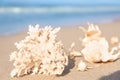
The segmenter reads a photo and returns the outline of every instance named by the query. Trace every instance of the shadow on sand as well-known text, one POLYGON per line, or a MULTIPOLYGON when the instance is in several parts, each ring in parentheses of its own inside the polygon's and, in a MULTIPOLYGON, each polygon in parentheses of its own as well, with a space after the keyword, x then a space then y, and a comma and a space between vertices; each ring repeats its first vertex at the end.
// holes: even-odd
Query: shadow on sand
POLYGON ((63 73, 61 73, 63 74, 59 76, 64 76, 68 74, 70 72, 70 68, 71 70, 75 65, 75 60, 74 59, 70 59, 68 56, 69 62, 67 66, 66 66, 63 73))
POLYGON ((99 80, 120 80, 120 71, 117 71, 109 75, 101 77, 99 80))

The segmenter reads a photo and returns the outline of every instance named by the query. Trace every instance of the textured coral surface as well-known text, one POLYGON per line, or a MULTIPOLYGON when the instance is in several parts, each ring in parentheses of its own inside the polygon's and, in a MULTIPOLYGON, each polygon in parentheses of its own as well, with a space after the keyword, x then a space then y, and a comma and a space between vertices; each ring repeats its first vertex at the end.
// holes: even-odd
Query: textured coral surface
POLYGON ((22 76, 28 74, 41 74, 54 75, 58 75, 62 74, 63 71, 65 67, 68 63, 68 58, 65 52, 64 51, 62 43, 59 41, 58 43, 56 40, 56 33, 61 29, 59 28, 52 29, 50 26, 46 26, 45 28, 40 28, 39 25, 35 25, 35 27, 31 26, 29 26, 28 36, 24 37, 26 38, 17 43, 15 43, 15 45, 17 49, 17 51, 14 51, 10 56, 10 61, 13 61, 14 68, 11 73, 11 77, 18 76, 16 77, 22 76))

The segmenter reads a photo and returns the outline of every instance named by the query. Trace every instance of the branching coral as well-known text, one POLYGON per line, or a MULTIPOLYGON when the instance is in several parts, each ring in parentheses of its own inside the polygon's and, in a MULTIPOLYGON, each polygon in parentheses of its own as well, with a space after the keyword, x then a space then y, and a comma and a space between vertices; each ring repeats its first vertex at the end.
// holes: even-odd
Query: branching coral
POLYGON ((62 74, 63 71, 65 67, 68 63, 68 58, 65 52, 64 52, 62 43, 59 41, 58 43, 56 40, 56 33, 61 29, 59 28, 52 29, 50 26, 46 26, 45 28, 39 28, 39 25, 34 26, 36 27, 30 26, 29 27, 28 36, 23 40, 19 41, 21 42, 15 43, 15 44, 18 50, 11 53, 10 57, 10 61, 14 61, 13 66, 14 64, 15 69, 13 69, 11 73, 11 77, 18 76, 16 77, 22 76, 26 74, 43 74, 54 75, 58 75, 62 74))
POLYGON ((120 53, 118 49, 118 46, 111 49, 111 52, 109 49, 109 45, 107 40, 103 37, 101 37, 101 32, 98 26, 94 26, 93 24, 90 24, 88 30, 85 30, 83 27, 82 30, 84 30, 85 33, 85 37, 82 41, 82 42, 84 46, 84 47, 81 52, 82 52, 83 55, 85 59, 86 60, 91 63, 98 62, 102 62, 113 61, 119 58, 120 53), (116 52, 114 55, 115 50, 116 52))

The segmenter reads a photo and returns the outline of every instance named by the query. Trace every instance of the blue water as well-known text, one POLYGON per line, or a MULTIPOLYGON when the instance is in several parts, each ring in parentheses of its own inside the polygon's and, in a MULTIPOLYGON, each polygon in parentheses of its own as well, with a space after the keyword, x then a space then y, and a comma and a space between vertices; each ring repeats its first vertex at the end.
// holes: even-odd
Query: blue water
POLYGON ((25 7, 19 6, 20 7, 12 6, 0 7, 0 35, 6 35, 15 33, 20 32, 26 30, 27 30, 29 24, 33 25, 38 24, 42 25, 40 26, 52 25, 54 27, 73 26, 76 25, 85 24, 89 22, 94 23, 98 23, 109 22, 120 18, 120 7, 119 5, 115 6, 101 6, 103 5, 95 6, 97 5, 93 6, 59 6, 61 5, 57 6, 56 5, 54 6, 29 6, 25 7))

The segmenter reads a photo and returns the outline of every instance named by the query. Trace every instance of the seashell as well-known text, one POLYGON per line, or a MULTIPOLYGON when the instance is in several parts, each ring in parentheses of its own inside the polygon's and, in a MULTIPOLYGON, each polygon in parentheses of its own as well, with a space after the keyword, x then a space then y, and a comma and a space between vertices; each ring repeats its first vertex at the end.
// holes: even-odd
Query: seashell
POLYGON ((78 70, 81 71, 86 71, 87 70, 87 66, 86 63, 81 60, 78 64, 78 70))
POLYGON ((82 51, 81 51, 85 58, 85 60, 86 60, 91 63, 96 62, 102 62, 113 61, 117 59, 118 59, 118 58, 120 54, 118 53, 114 54, 112 53, 116 50, 111 50, 113 51, 109 52, 109 48, 108 43, 105 39, 102 39, 98 41, 92 41, 88 43, 82 51))
MULTIPOLYGON (((90 27, 89 25, 88 32, 92 31, 96 31, 97 32, 88 36, 84 36, 86 37, 82 40, 82 42, 84 45, 84 47, 81 51, 86 61, 91 62, 89 63, 99 62, 103 62, 114 61, 119 58, 120 54, 118 51, 118 49, 119 48, 115 47, 111 49, 113 50, 109 51, 109 46, 108 42, 105 38, 100 36, 101 32, 98 27, 96 27, 92 25, 90 27), (118 52, 115 52, 116 51, 118 52)), ((117 39, 116 37, 116 41, 114 41, 112 42, 117 42, 117 39)), ((114 37, 113 39, 115 40, 114 37)))

